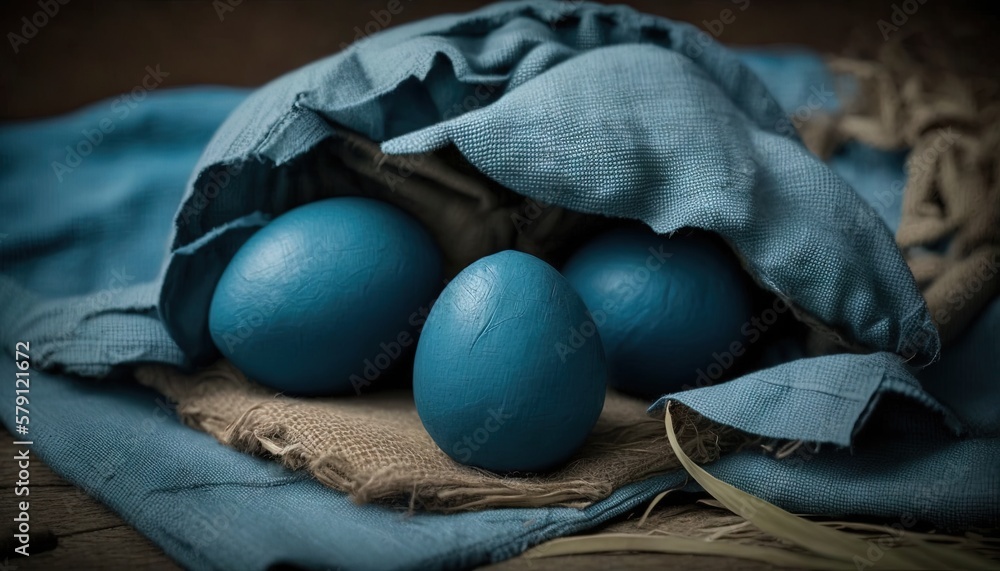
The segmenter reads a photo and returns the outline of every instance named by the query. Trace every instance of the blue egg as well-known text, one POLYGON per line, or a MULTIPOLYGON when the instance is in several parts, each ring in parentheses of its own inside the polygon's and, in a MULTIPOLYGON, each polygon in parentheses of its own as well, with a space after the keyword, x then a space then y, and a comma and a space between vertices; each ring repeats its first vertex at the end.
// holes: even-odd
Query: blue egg
POLYGON ((485 257, 468 266, 452 280, 435 303, 426 322, 415 356, 413 385, 417 411, 427 431, 442 450, 458 462, 499 472, 544 470, 563 464, 583 443, 601 413, 606 390, 606 361, 601 343, 581 299, 555 269, 536 257, 512 250, 485 257), (572 331, 589 323, 594 335, 574 351, 561 351, 572 331))
POLYGON ((210 307, 209 324, 212 339, 224 356, 251 378, 280 391, 308 395, 359 392, 378 380, 417 341, 412 317, 431 302, 441 283, 442 257, 437 245, 418 221, 391 205, 370 199, 348 197, 322 200, 292 210, 278 217, 253 235, 235 254, 217 284, 210 307))
POLYGON ((613 231, 598 237, 574 253, 563 269, 563 273, 590 309, 606 351, 609 369, 609 384, 625 392, 646 397, 654 397, 722 379, 746 348, 747 340, 741 329, 752 313, 751 283, 731 251, 705 236, 692 235, 669 238, 646 231, 628 229, 613 231))

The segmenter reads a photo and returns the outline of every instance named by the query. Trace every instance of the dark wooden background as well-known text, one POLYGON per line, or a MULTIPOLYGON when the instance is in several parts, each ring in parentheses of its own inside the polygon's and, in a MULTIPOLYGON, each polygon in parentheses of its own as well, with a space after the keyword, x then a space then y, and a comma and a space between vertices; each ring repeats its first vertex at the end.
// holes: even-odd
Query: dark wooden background
MULTIPOLYGON (((21 32, 23 19, 39 11, 38 0, 3 0, 0 6, 0 29, 6 38, 0 49, 0 119, 40 117, 61 112, 132 89, 143 78, 145 66, 158 64, 170 74, 163 87, 210 83, 254 87, 312 60, 336 51, 355 37, 355 27, 364 28, 373 18, 370 11, 384 10, 390 0, 360 0, 355 2, 251 0, 150 1, 145 2, 70 0, 25 44, 19 45, 15 55, 6 34, 21 32), (239 3, 220 17, 216 5, 229 2, 239 3)), ((841 52, 849 43, 883 41, 877 20, 890 20, 893 4, 901 5, 905 0, 784 1, 774 0, 698 0, 690 1, 636 0, 626 2, 639 10, 691 22, 705 29, 704 22, 718 19, 722 10, 733 9, 736 20, 725 26, 717 40, 733 45, 798 44, 826 52, 841 52)), ((921 5, 902 30, 920 25, 951 26, 960 18, 981 20, 994 10, 988 2, 981 8, 975 3, 946 0, 906 0, 921 5)), ((488 3, 481 0, 399 0, 403 10, 391 19, 389 27, 440 13, 463 11, 488 3)))

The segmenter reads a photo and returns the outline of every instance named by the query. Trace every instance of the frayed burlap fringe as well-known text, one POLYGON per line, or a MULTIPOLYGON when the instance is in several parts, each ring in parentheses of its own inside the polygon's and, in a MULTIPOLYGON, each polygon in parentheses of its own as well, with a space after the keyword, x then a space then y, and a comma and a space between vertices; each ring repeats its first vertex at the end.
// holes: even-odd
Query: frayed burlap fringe
POLYGON ((994 69, 986 69, 984 63, 961 58, 969 49, 965 39, 940 37, 924 29, 907 36, 901 35, 882 45, 870 59, 835 58, 830 61, 832 71, 853 78, 856 87, 839 114, 810 121, 801 127, 804 142, 817 154, 826 157, 845 141, 856 140, 884 150, 910 148, 905 186, 883 189, 875 195, 877 200, 895 199, 894 194, 902 193, 901 221, 896 236, 946 343, 957 337, 1000 291, 1000 85, 994 69), (933 251, 936 244, 948 241, 948 248, 942 252, 933 251))
MULTIPOLYGON (((139 380, 176 402, 178 414, 186 424, 212 434, 221 442, 248 453, 270 457, 293 469, 305 469, 326 486, 348 493, 355 502, 396 502, 423 509, 443 512, 498 507, 585 506, 602 499, 620 486, 681 467, 664 434, 662 421, 646 415, 647 403, 609 391, 603 413, 586 444, 565 466, 546 474, 500 475, 456 463, 441 451, 422 427, 409 391, 386 392, 337 398, 299 399, 282 396, 250 381, 227 361, 221 361, 191 376, 165 366, 140 367, 135 374, 139 380)), ((681 412, 677 432, 685 452, 698 462, 708 462, 748 441, 744 434, 716 425, 689 411, 681 412)))

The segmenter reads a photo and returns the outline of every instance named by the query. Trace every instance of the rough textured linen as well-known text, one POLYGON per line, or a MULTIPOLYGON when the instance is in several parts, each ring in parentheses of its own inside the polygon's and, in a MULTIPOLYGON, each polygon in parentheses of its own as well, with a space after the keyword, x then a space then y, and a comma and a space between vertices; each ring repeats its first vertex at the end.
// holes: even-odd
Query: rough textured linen
MULTIPOLYGON (((345 497, 271 463, 240 454, 158 412, 155 394, 129 384, 103 383, 34 371, 33 414, 35 450, 58 471, 112 507, 181 562, 193 568, 263 568, 272 563, 292 562, 308 567, 382 568, 463 567, 512 555, 544 539, 597 524, 685 480, 677 473, 627 486, 585 511, 564 508, 499 510, 444 516, 425 514, 406 516, 390 509, 353 505, 345 497)), ((3 346, 10 352, 16 340, 38 340, 38 359, 77 372, 103 374, 115 363, 151 360, 182 365, 187 356, 164 335, 156 314, 156 273, 169 225, 163 215, 178 206, 185 179, 213 129, 243 95, 230 91, 158 92, 61 183, 53 175, 50 162, 65 157, 64 146, 78 143, 80 130, 108 115, 108 101, 65 118, 1 128, 4 239, 0 246, 5 291, 0 300, 3 346), (123 267, 132 280, 111 275, 123 267)), ((883 355, 879 366, 897 374, 862 380, 852 391, 861 395, 884 377, 903 377, 890 389, 910 397, 884 398, 871 415, 846 413, 837 422, 869 418, 870 433, 862 428, 851 449, 822 448, 818 454, 781 460, 750 451, 726 457, 709 468, 723 479, 795 511, 868 514, 891 518, 911 513, 945 526, 998 524, 997 412, 997 304, 975 323, 955 352, 918 373, 928 389, 942 398, 966 424, 978 427, 979 438, 958 440, 934 419, 941 416, 908 398, 922 394, 895 357, 883 355)), ((802 104, 820 65, 814 58, 745 57, 790 111, 802 104)), ((503 32, 526 39, 554 28, 596 44, 606 35, 597 18, 584 22, 570 17, 553 26, 535 26, 531 21, 507 24, 503 32)), ((711 45, 702 52, 736 83, 757 81, 720 49, 711 45)), ((862 196, 870 196, 879 183, 865 179, 865 169, 854 168, 853 184, 862 196)), ((806 428, 817 422, 813 412, 780 420, 778 428, 806 428)), ((242 114, 248 126, 268 124, 268 98, 257 99, 258 115, 242 114)), ((6 426, 12 428, 13 393, 0 392, 6 426)), ((894 169, 899 157, 873 154, 881 173, 894 169)), ((834 157, 834 170, 847 173, 857 155, 834 157)), ((763 88, 735 88, 737 99, 755 101, 763 88)), ((216 235, 264 222, 250 215, 216 235)), ((458 21, 444 16, 418 26, 418 32, 458 21)), ((466 18, 467 28, 489 26, 490 18, 466 18)), ((867 279, 897 284, 877 267, 867 279)), ((716 403, 702 412, 722 412, 741 403, 716 403)), ((284 142, 301 152, 317 138, 284 142)), ((915 305, 904 279, 898 298, 915 305)), ((417 35, 411 26, 385 36, 417 35)), ((225 148, 241 136, 218 135, 225 148)), ((241 201, 220 193, 212 202, 241 201)), ((823 391, 811 389, 796 394, 815 397, 823 391)), ((367 89, 361 84, 341 86, 347 91, 367 89)), ((193 247, 174 254, 174 259, 200 249, 193 247)), ((858 365, 832 367, 847 373, 858 365)), ((599 12, 584 4, 575 10, 599 12)))
MULTIPOLYGON (((499 474, 453 462, 433 441, 418 416, 412 391, 402 390, 363 393, 353 398, 302 399, 278 396, 266 388, 252 383, 231 364, 223 360, 190 376, 169 367, 141 367, 135 378, 176 402, 177 414, 187 423, 244 452, 269 455, 292 469, 304 469, 322 483, 349 494, 358 503, 382 501, 407 504, 423 510, 453 511, 499 507, 538 507, 552 505, 585 507, 607 497, 618 488, 659 473, 675 472, 681 467, 667 440, 662 421, 646 415, 646 402, 609 391, 600 418, 584 444, 568 461, 549 472, 538 474, 499 474)), ((747 442, 747 436, 709 423, 689 414, 677 426, 678 438, 687 453, 701 463, 717 459, 722 450, 731 450, 747 442)))

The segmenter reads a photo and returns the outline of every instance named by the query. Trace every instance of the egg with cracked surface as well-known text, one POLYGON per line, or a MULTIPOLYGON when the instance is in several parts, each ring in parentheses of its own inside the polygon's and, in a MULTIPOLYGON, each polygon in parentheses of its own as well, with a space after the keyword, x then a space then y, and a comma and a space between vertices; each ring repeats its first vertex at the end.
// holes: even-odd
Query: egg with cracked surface
POLYGON ((430 311, 419 342, 414 364, 414 395, 418 414, 432 438, 444 452, 458 462, 498 472, 539 472, 562 465, 583 443, 601 414, 606 390, 605 353, 582 300, 558 271, 545 262, 529 254, 508 250, 480 259, 463 270, 447 286, 430 311), (574 330, 588 325, 593 333, 592 339, 570 352, 560 350, 574 330))
POLYGON ((721 380, 747 350, 748 339, 742 328, 752 316, 752 282, 731 250, 711 235, 692 233, 670 237, 658 235, 649 230, 619 229, 596 237, 573 254, 561 270, 587 305, 598 327, 607 354, 610 385, 624 392, 649 398, 721 380))
POLYGON ((416 331, 409 317, 432 301, 441 283, 442 257, 437 245, 417 220, 392 205, 366 198, 345 197, 322 200, 295 208, 275 218, 246 241, 228 264, 215 288, 208 316, 211 336, 221 353, 249 377, 272 388, 293 394, 308 395, 351 394, 368 388, 416 344, 416 331))

